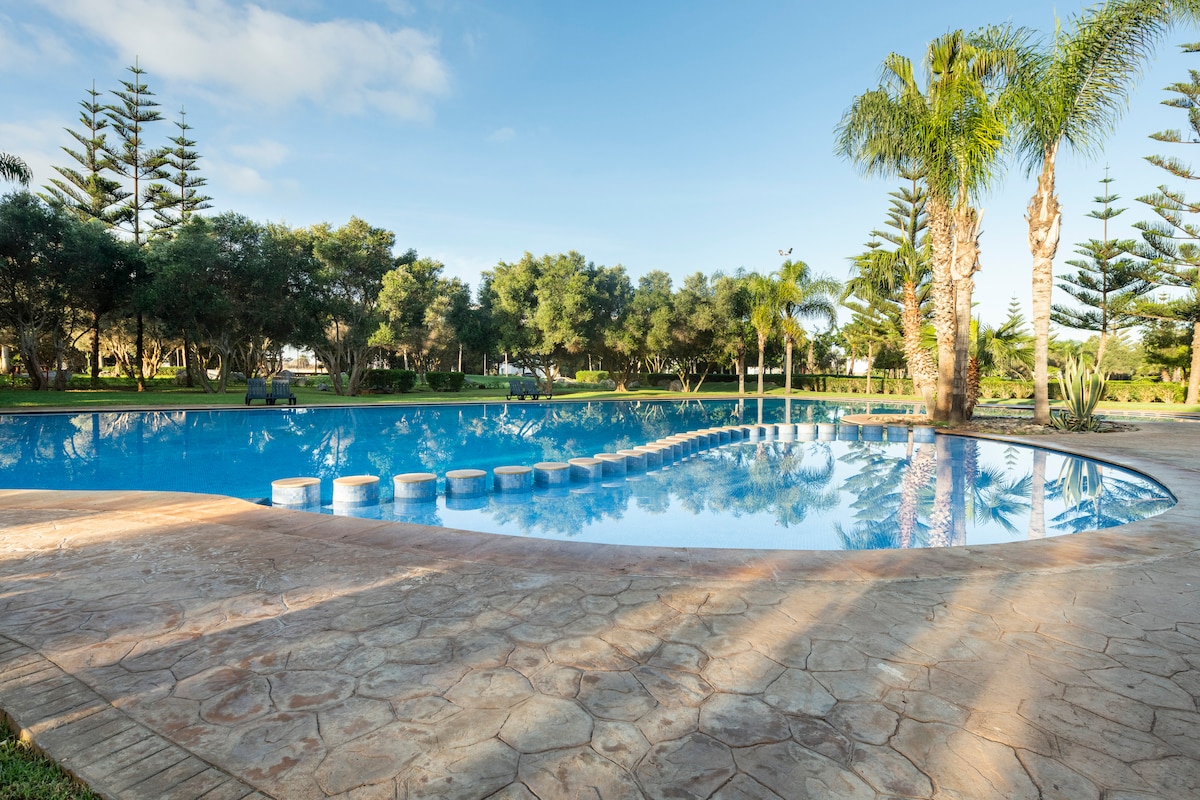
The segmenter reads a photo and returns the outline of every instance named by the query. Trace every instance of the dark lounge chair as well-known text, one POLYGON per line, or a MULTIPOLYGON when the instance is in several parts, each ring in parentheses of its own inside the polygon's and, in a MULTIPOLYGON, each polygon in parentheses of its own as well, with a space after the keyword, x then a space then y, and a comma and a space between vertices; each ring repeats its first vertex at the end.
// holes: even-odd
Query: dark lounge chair
POLYGON ((277 401, 283 401, 290 405, 295 405, 297 400, 291 388, 288 380, 276 378, 271 381, 271 393, 266 399, 268 405, 275 405, 277 401))
POLYGON ((524 381, 517 379, 508 379, 509 391, 506 399, 511 400, 516 397, 522 400, 526 398, 527 393, 525 389, 524 381))
POLYGON ((245 400, 245 405, 251 405, 253 400, 264 400, 270 405, 272 401, 268 397, 265 378, 251 378, 247 380, 245 400))

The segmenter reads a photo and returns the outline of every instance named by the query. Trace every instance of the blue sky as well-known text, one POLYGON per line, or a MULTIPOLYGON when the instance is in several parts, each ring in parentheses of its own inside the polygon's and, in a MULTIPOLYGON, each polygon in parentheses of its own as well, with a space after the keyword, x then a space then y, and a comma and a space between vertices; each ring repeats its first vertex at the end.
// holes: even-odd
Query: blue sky
MULTIPOLYGON (((447 272, 477 287, 480 271, 522 255, 577 250, 600 265, 623 264, 633 277, 661 268, 677 278, 698 271, 773 270, 788 247, 817 271, 842 279, 873 228, 882 225, 893 181, 865 179, 833 154, 833 129, 854 96, 876 85, 882 59, 892 50, 919 60, 928 41, 950 29, 1008 22, 1052 32, 1056 13, 1068 16, 1083 7, 1031 0, 984 4, 932 0, 900 11, 894 3, 709 2, 705 0, 589 3, 452 0, 262 0, 0 0, 0 150, 25 157, 39 185, 51 178, 88 88, 115 89, 136 57, 168 120, 150 128, 161 144, 177 131, 170 121, 185 106, 215 208, 293 225, 344 224, 352 214, 396 233, 398 246, 445 262, 447 272)), ((1185 29, 1161 49, 1103 155, 1090 161, 1067 155, 1058 171, 1065 225, 1055 272, 1062 273, 1076 243, 1100 235, 1099 224, 1087 218, 1107 163, 1128 224, 1151 216, 1136 200, 1167 178, 1141 157, 1170 149, 1146 138, 1150 132, 1184 124, 1183 113, 1160 106, 1164 87, 1200 67, 1200 56, 1180 56, 1177 45, 1200 37, 1185 29)), ((984 200, 983 271, 976 277, 979 312, 986 322, 1000 322, 1013 295, 1029 310, 1030 264, 1023 213, 1034 183, 1013 167, 998 190, 984 200)))

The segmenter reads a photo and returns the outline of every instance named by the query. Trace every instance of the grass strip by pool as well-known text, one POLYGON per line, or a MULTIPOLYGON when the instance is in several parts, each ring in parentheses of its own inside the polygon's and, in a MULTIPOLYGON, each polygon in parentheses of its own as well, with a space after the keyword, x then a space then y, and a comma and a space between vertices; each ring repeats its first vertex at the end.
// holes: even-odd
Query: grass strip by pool
POLYGON ((37 752, 27 743, 20 741, 0 723, 0 800, 100 800, 99 796, 82 786, 58 767, 54 762, 37 752))

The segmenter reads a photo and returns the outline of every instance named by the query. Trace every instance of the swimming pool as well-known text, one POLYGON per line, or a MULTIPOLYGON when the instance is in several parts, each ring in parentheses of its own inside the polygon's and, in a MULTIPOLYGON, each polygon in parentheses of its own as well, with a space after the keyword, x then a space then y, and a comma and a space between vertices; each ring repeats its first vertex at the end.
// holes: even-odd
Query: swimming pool
POLYGON ((1104 528, 1163 512, 1175 502, 1166 489, 1135 472, 1039 449, 942 435, 935 444, 851 441, 737 443, 710 449, 669 468, 623 478, 513 496, 490 495, 467 502, 445 501, 397 507, 391 501, 391 477, 398 473, 532 464, 630 448, 682 431, 739 423, 828 422, 853 413, 905 413, 903 405, 772 400, 509 403, 460 405, 0 415, 0 487, 11 488, 190 491, 260 499, 270 494, 271 481, 296 475, 322 478, 322 503, 330 504, 333 477, 368 473, 380 476, 383 503, 354 511, 356 515, 489 532, 595 542, 672 546, 801 549, 850 549, 940 546, 1000 542, 1104 528))

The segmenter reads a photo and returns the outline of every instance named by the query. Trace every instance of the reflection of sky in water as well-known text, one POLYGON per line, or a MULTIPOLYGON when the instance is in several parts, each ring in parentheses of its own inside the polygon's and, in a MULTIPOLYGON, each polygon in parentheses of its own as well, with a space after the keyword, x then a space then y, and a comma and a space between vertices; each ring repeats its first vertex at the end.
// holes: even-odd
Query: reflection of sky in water
POLYGON ((895 412, 896 406, 795 401, 741 401, 614 402, 233 411, 0 416, 0 486, 15 488, 138 489, 210 492, 248 498, 268 496, 272 479, 304 475, 321 477, 327 504, 335 476, 379 474, 385 503, 361 515, 492 532, 596 542, 670 546, 823 549, 938 546, 1003 542, 1109 527, 1162 512, 1174 502, 1161 486, 1124 470, 1032 448, 939 435, 937 445, 847 441, 726 445, 665 469, 621 480, 513 497, 494 495, 447 509, 445 500, 399 509, 390 504, 391 476, 403 472, 523 464, 615 451, 692 429, 742 422, 819 422, 862 411, 895 412))

